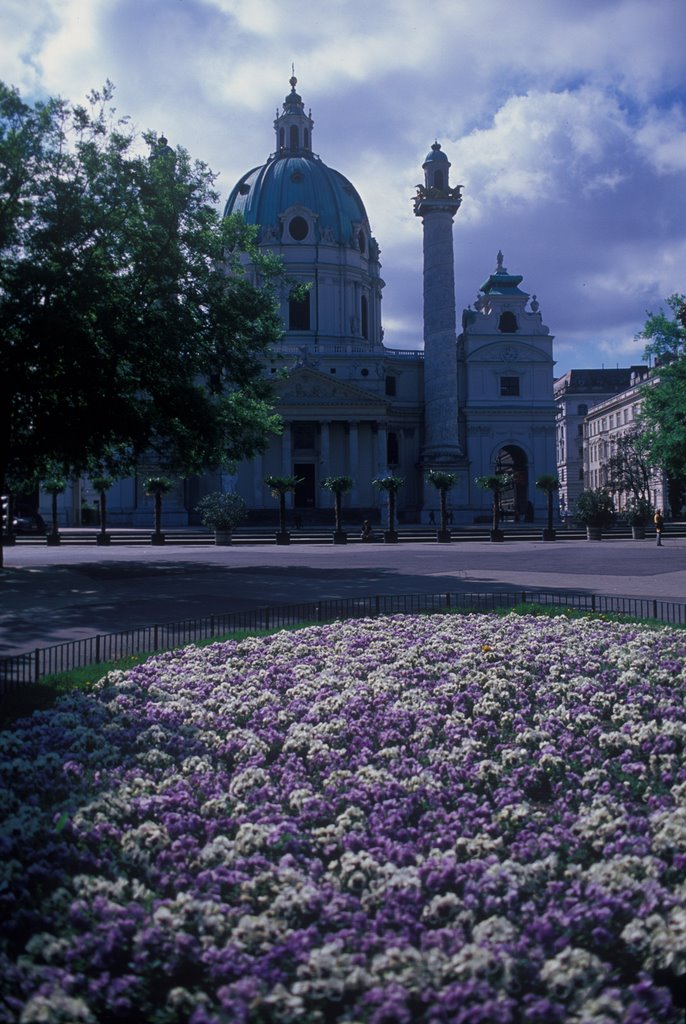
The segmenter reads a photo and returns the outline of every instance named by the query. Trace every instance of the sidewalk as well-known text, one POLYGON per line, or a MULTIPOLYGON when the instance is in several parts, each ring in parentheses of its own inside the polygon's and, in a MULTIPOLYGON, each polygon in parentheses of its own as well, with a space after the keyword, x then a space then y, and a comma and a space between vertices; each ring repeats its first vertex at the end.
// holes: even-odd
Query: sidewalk
POLYGON ((8 656, 82 637, 238 610, 331 598, 393 594, 538 590, 637 597, 686 603, 686 538, 666 538, 661 549, 653 541, 618 540, 595 542, 560 538, 552 544, 537 540, 498 544, 484 542, 442 544, 419 543, 335 546, 331 544, 249 545, 226 547, 119 545, 115 547, 24 545, 4 549, 6 569, 0 573, 0 655, 8 656))

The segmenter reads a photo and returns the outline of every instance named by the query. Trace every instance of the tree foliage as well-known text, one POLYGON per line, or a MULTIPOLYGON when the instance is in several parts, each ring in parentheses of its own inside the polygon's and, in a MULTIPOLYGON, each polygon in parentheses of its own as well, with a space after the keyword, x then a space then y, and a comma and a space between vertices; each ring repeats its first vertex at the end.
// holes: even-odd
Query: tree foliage
POLYGON ((254 230, 235 217, 220 218, 212 171, 181 148, 173 149, 153 132, 139 138, 112 108, 112 85, 90 95, 87 106, 72 106, 58 98, 29 107, 15 91, 0 83, 0 481, 36 479, 50 460, 75 473, 96 461, 107 471, 114 461, 119 474, 144 451, 152 452, 163 471, 187 474, 235 461, 265 448, 269 432, 279 430, 262 364, 270 346, 283 331, 271 283, 279 266, 257 252, 254 230), (260 284, 251 283, 240 267, 244 252, 260 267, 260 284))
POLYGON ((667 314, 662 307, 657 313, 648 312, 646 322, 636 338, 647 342, 644 352, 644 358, 652 357, 659 362, 682 355, 686 353, 686 297, 678 292, 666 298, 666 303, 672 315, 667 314))

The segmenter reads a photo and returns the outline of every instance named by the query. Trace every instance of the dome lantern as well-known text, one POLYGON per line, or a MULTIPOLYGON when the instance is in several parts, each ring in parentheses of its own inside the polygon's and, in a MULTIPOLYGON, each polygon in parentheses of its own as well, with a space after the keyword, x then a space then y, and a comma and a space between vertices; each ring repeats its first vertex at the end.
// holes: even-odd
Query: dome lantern
POLYGON ((276 134, 276 155, 310 154, 312 150, 312 132, 314 123, 310 115, 305 114, 304 105, 301 97, 296 91, 297 79, 293 73, 289 81, 292 90, 284 99, 282 112, 278 114, 274 122, 274 126, 276 134))

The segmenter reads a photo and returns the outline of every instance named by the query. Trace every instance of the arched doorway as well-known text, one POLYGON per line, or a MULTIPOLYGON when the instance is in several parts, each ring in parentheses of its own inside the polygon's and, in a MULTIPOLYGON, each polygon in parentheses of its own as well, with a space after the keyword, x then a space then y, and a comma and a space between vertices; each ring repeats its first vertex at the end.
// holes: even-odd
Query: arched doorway
POLYGON ((513 518, 515 522, 532 517, 533 511, 528 495, 528 461, 527 456, 523 449, 516 445, 505 445, 497 454, 495 464, 496 474, 508 474, 512 476, 513 483, 511 487, 501 493, 501 507, 504 516, 513 518))

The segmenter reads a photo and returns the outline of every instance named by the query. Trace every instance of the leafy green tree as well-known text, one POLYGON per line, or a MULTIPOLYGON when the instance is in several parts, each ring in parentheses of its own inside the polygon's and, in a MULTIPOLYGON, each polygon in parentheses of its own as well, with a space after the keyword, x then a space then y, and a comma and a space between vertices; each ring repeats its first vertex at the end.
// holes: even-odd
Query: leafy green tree
POLYGON ((645 340, 644 358, 652 357, 657 361, 661 362, 665 359, 680 356, 686 354, 686 297, 678 292, 666 298, 666 303, 672 315, 667 314, 662 307, 658 313, 649 312, 644 326, 636 336, 636 340, 645 340))
POLYGON ((643 388, 640 423, 648 456, 652 464, 664 470, 670 478, 670 504, 680 507, 686 483, 686 300, 683 295, 674 294, 666 301, 675 316, 668 318, 661 309, 658 315, 650 314, 639 337, 649 339, 645 355, 654 355, 659 364, 650 380, 643 388))
POLYGON ((29 107, 15 91, 0 83, 0 493, 6 493, 6 481, 36 481, 51 460, 76 473, 114 449, 126 451, 131 464, 144 452, 153 453, 162 472, 190 474, 245 458, 266 447, 269 433, 279 429, 262 365, 283 329, 273 286, 279 263, 257 251, 255 230, 237 217, 221 218, 212 171, 152 132, 142 136, 150 154, 140 155, 140 141, 126 121, 115 116, 111 84, 90 95, 87 106, 72 106, 59 98, 29 107), (259 281, 254 284, 241 269, 244 254, 258 267, 259 281))

